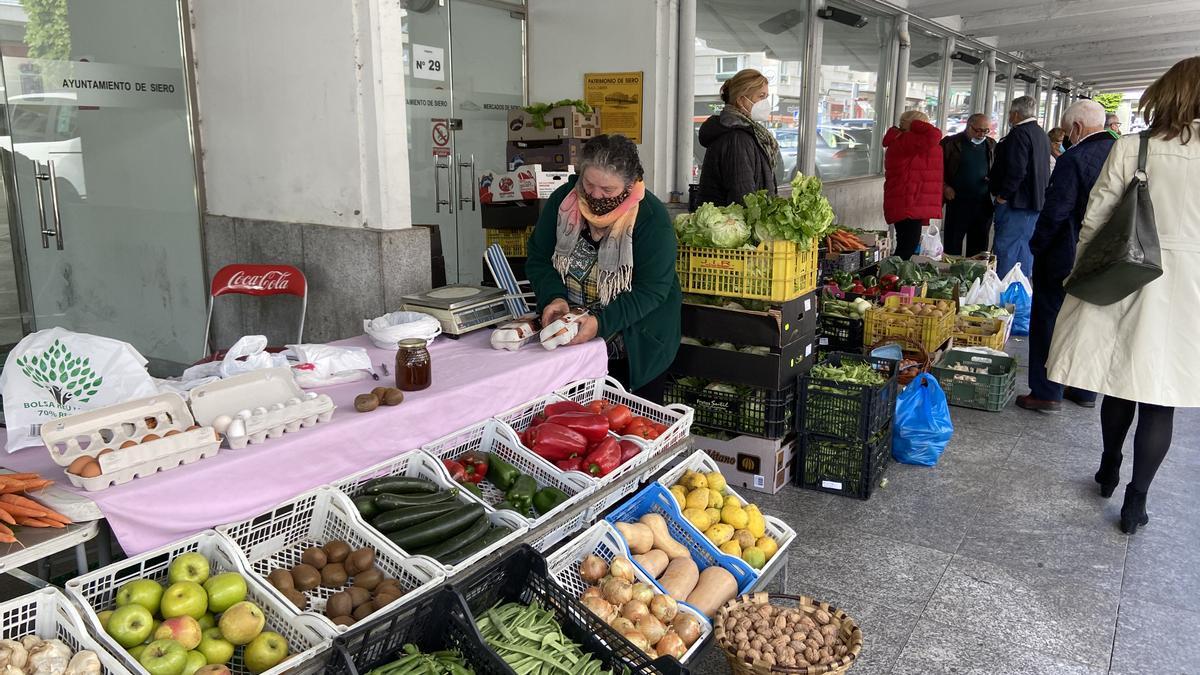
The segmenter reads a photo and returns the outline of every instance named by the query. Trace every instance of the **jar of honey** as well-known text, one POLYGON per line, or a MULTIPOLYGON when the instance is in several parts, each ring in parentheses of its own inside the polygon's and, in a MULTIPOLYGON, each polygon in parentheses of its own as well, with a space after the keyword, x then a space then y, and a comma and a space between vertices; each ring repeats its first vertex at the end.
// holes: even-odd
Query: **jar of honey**
POLYGON ((404 339, 399 341, 395 364, 397 388, 404 391, 417 391, 427 389, 431 384, 431 359, 424 339, 404 339))

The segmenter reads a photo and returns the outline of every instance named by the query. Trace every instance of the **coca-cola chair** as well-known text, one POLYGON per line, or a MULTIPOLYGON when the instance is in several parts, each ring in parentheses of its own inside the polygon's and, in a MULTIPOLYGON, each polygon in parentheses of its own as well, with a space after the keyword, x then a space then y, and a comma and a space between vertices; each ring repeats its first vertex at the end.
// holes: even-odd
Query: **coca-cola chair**
MULTIPOLYGON (((228 295, 273 296, 278 295, 291 295, 301 298, 300 314, 295 343, 301 345, 306 311, 308 284, 303 272, 291 265, 275 264, 230 264, 217 271, 211 283, 205 330, 204 358, 200 362, 216 360, 225 356, 221 351, 213 352, 210 333, 214 305, 217 297, 228 295)), ((269 352, 281 352, 285 347, 268 347, 269 352)))

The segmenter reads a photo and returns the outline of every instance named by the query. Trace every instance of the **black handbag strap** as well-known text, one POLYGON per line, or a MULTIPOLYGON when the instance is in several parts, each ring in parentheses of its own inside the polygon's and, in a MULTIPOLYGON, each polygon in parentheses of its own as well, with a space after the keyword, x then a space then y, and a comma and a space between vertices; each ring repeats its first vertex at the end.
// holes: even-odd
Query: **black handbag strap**
POLYGON ((1148 144, 1150 136, 1150 132, 1148 129, 1143 131, 1139 135, 1139 146, 1137 172, 1135 174, 1138 180, 1143 183, 1147 182, 1146 166, 1148 155, 1148 144))

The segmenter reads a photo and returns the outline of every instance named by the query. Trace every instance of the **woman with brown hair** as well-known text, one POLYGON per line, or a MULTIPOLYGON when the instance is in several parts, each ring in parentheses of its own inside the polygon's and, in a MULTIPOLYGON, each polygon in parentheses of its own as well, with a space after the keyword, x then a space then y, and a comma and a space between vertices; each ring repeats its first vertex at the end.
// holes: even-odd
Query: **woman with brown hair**
POLYGON ((771 105, 768 96, 768 79, 757 70, 744 69, 722 84, 720 94, 725 106, 719 114, 710 116, 699 129, 699 143, 707 149, 701 170, 699 189, 700 201, 722 206, 742 201, 744 195, 764 189, 775 195, 778 181, 777 173, 782 166, 782 158, 776 138, 763 124, 769 120, 771 105))
MULTIPOLYGON (((1049 359, 1049 379, 1057 383, 1105 394, 1101 409, 1103 452, 1096 478, 1103 497, 1109 497, 1118 486, 1123 444, 1136 414, 1132 481, 1127 486, 1120 518, 1121 531, 1131 535, 1149 520, 1145 509, 1148 489, 1171 444, 1174 407, 1200 407, 1200 361, 1196 357, 1200 327, 1200 316, 1191 310, 1200 296, 1200 167, 1200 56, 1180 61, 1146 90, 1140 101, 1141 113, 1149 121, 1146 175, 1162 252, 1162 276, 1114 304, 1098 306, 1068 295, 1057 318, 1049 359)), ((1077 264, 1100 229, 1110 220, 1137 171, 1140 135, 1127 135, 1116 141, 1092 190, 1077 246, 1077 264)))

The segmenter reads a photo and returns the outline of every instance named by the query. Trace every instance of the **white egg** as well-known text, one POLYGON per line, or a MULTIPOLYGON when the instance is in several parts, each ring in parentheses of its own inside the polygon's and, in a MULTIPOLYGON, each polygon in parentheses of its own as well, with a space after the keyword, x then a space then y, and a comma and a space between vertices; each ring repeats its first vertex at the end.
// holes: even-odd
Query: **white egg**
POLYGON ((288 406, 289 405, 297 405, 301 403, 301 399, 295 397, 291 398, 287 401, 288 406))
POLYGON ((318 394, 315 392, 306 392, 304 397, 308 400, 312 400, 317 398, 318 394))
POLYGON ((212 426, 217 433, 225 434, 233 419, 227 415, 219 415, 212 420, 212 426))
POLYGON ((271 409, 275 411, 281 410, 285 407, 283 403, 275 403, 272 407, 271 409))
POLYGON ((256 408, 255 408, 253 412, 255 416, 259 416, 267 414, 267 409, 261 406, 256 408))
POLYGON ((247 432, 244 421, 240 418, 231 421, 227 429, 226 434, 231 437, 240 437, 245 436, 247 432))
POLYGON ((242 419, 248 419, 252 416, 252 412, 248 409, 241 409, 235 416, 242 419))

